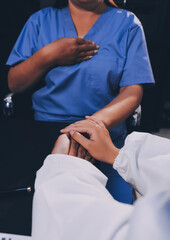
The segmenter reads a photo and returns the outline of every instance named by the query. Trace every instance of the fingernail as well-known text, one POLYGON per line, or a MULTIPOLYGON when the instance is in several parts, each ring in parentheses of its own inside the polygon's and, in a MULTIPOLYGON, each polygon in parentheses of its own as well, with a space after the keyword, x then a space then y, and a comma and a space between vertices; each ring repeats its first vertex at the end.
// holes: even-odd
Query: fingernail
POLYGON ((96 45, 96 48, 99 49, 100 48, 99 45, 96 45))
POLYGON ((97 52, 98 54, 98 50, 94 50, 95 55, 97 52))
POLYGON ((90 59, 94 56, 90 56, 88 58, 90 59))

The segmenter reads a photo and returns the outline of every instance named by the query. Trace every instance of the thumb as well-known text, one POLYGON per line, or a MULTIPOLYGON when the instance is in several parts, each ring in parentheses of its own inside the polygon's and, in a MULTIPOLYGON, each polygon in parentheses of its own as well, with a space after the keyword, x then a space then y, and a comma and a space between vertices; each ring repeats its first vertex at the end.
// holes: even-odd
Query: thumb
POLYGON ((70 133, 71 137, 83 147, 88 151, 89 144, 90 140, 89 140, 81 134, 78 132, 74 131, 70 131, 70 133))

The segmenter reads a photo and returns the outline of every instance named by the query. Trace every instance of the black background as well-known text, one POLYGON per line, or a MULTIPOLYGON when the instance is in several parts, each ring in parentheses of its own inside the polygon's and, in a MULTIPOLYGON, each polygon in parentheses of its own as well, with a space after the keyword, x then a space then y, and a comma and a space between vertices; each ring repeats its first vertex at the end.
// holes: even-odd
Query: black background
MULTIPOLYGON (((2 111, 2 99, 9 91, 7 85, 7 69, 5 63, 12 48, 23 26, 30 15, 39 9, 54 4, 53 0, 3 0, 0 4, 0 150, 1 154, 0 161, 0 190, 15 187, 23 187, 34 184, 35 174, 37 170, 42 164, 45 157, 51 150, 56 139, 59 134, 59 130, 63 125, 57 126, 54 124, 38 123, 22 120, 28 117, 25 107, 30 100, 30 93, 25 93, 19 97, 19 109, 13 119, 8 119, 3 116, 2 111)), ((165 122, 162 116, 165 112, 165 107, 170 101, 169 55, 170 51, 170 36, 169 38, 170 25, 169 18, 170 0, 127 0, 126 8, 134 12, 138 17, 143 25, 146 37, 152 67, 156 83, 155 87, 146 89, 142 103, 142 124, 138 130, 152 132, 157 131, 162 127, 169 127, 170 122, 165 122)), ((31 235, 31 218, 32 194, 25 196, 18 196, 10 198, 0 198, 0 232, 5 232, 31 235)), ((117 0, 117 5, 123 1, 117 0)))

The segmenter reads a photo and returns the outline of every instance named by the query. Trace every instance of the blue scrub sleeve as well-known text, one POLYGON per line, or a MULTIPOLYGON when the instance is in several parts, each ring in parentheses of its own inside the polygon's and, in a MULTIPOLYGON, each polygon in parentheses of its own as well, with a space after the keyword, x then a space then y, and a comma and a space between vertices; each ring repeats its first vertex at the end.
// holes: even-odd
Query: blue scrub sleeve
POLYGON ((123 73, 119 85, 121 87, 137 84, 154 83, 154 79, 152 70, 149 58, 146 42, 144 33, 143 29, 141 25, 138 25, 128 31, 127 46, 127 51, 126 60, 123 73))
POLYGON ((21 32, 14 46, 6 63, 6 65, 8 65, 12 66, 23 61, 27 59, 34 54, 37 50, 38 29, 38 28, 36 24, 35 23, 34 18, 35 17, 31 16, 26 23, 21 32))

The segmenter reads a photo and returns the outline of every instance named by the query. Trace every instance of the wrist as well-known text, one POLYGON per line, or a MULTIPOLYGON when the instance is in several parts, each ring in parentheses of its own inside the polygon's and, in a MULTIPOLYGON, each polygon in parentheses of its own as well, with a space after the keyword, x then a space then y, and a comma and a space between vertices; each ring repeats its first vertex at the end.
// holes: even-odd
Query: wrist
POLYGON ((118 155, 120 151, 121 150, 115 147, 116 146, 112 146, 110 150, 107 152, 109 153, 107 157, 107 163, 113 165, 115 160, 118 155))
POLYGON ((103 119, 103 114, 101 115, 100 116, 99 112, 97 112, 92 115, 91 116, 96 118, 101 121, 102 121, 102 122, 107 129, 108 129, 106 121, 103 119))
POLYGON ((106 111, 105 113, 103 109, 93 114, 92 117, 94 117, 103 122, 103 123, 107 130, 110 130, 112 128, 110 122, 110 118, 108 117, 106 117, 106 111))

